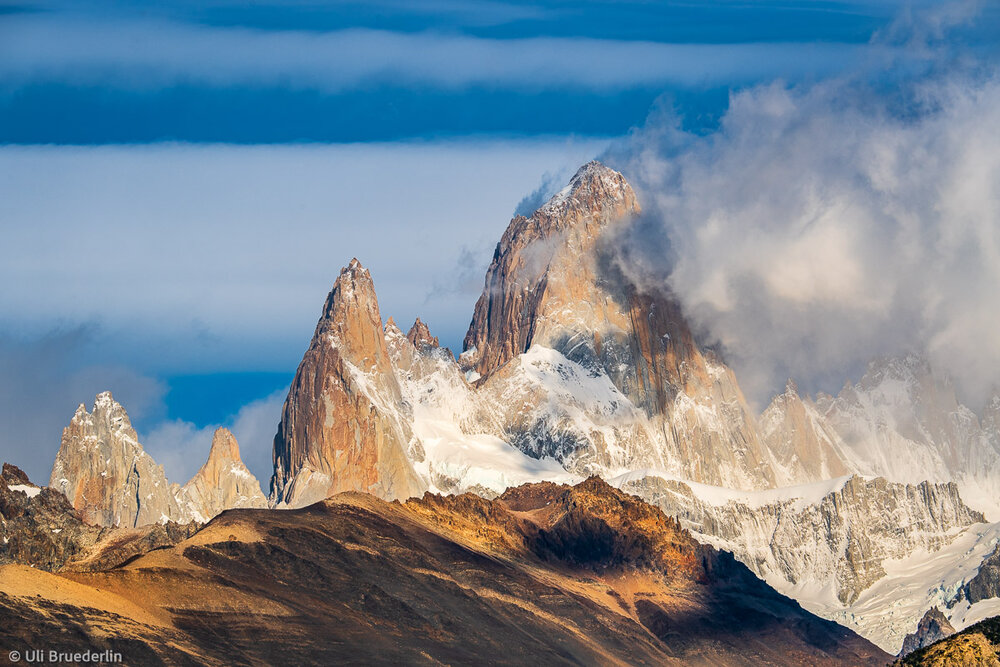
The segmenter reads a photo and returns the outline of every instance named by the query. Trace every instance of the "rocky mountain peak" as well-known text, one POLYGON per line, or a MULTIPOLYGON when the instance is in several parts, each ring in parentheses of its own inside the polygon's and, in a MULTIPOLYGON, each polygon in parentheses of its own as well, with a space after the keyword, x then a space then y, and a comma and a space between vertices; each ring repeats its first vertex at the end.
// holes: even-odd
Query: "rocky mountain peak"
POLYGON ((208 460, 181 490, 179 496, 187 511, 195 521, 205 522, 227 509, 249 507, 263 508, 268 504, 256 478, 250 473, 241 460, 239 447, 235 437, 227 428, 219 428, 214 433, 208 460))
POLYGON ((10 486, 22 485, 27 486, 34 486, 30 481, 26 473, 16 466, 12 464, 5 462, 2 467, 2 473, 0 473, 0 482, 4 483, 10 486))
POLYGON ((106 526, 137 526, 180 518, 179 508, 163 471, 142 448, 124 407, 115 400, 109 391, 97 395, 91 413, 78 408, 69 425, 64 429, 61 444, 50 478, 50 486, 63 493, 87 523, 106 526))
POLYGON ((572 178, 568 184, 540 208, 535 215, 542 214, 548 216, 564 218, 573 210, 593 214, 606 209, 612 209, 613 214, 638 213, 640 209, 634 192, 622 174, 594 160, 581 167, 572 178))
POLYGON ((267 504, 257 481, 243 464, 235 437, 226 429, 216 430, 207 462, 183 488, 169 482, 162 468, 144 450, 123 406, 114 400, 109 391, 97 395, 92 412, 79 408, 63 433, 61 445, 52 470, 49 486, 65 495, 86 524, 108 527, 137 527, 168 522, 206 521, 225 509, 236 507, 262 507, 267 504))
MULTIPOLYGON (((483 293, 476 305, 474 315, 464 342, 463 369, 476 371, 484 377, 530 347, 538 332, 535 324, 542 318, 552 319, 555 311, 571 318, 595 319, 585 312, 594 300, 604 301, 604 295, 592 294, 602 278, 596 254, 597 243, 608 226, 638 214, 640 207, 633 190, 621 174, 597 162, 591 162, 580 169, 567 186, 529 217, 515 216, 502 236, 487 274, 483 293)), ((562 324, 553 320, 554 327, 562 324)))
POLYGON ((343 490, 366 491, 391 499, 423 493, 423 486, 404 453, 413 436, 410 425, 400 419, 392 408, 404 403, 387 348, 386 334, 397 328, 392 320, 383 327, 372 277, 356 258, 342 270, 328 296, 311 344, 305 353, 291 385, 274 442, 275 469, 271 484, 271 501, 275 504, 298 506, 315 502, 343 490))
POLYGON ((234 467, 245 469, 241 457, 238 443, 234 435, 227 428, 218 428, 214 433, 208 458, 201 468, 194 477, 203 479, 212 486, 219 486, 227 474, 234 467))
POLYGON ((375 367, 384 370, 388 368, 375 288, 370 274, 355 257, 340 273, 327 297, 315 334, 316 338, 324 338, 353 363, 366 370, 375 367))
POLYGON ((430 331, 426 324, 417 317, 415 321, 406 336, 409 341, 419 350, 430 348, 436 348, 440 346, 438 338, 431 335, 430 331))
POLYGON ((930 645, 954 634, 956 630, 937 606, 929 609, 920 620, 914 633, 907 635, 903 643, 899 656, 903 657, 915 651, 930 645))

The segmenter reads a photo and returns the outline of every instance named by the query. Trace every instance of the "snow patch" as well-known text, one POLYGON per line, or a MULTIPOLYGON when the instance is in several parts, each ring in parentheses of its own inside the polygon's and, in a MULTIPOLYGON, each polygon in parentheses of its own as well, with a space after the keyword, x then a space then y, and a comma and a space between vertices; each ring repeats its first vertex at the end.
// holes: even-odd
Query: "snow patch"
POLYGON ((12 491, 16 491, 24 493, 30 498, 33 498, 39 494, 41 490, 41 488, 33 486, 21 484, 16 484, 14 485, 8 485, 8 489, 12 491))

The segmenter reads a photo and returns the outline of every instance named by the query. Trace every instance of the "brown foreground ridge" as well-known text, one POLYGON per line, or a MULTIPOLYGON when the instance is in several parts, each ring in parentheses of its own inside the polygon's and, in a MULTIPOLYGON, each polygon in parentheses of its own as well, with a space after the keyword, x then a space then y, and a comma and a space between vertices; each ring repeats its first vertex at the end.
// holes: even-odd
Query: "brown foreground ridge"
POLYGON ((980 622, 924 648, 919 649, 902 658, 896 665, 919 667, 1000 667, 1000 615, 980 622))
POLYGON ((847 665, 885 664, 890 657, 846 628, 814 616, 766 585, 728 554, 700 544, 663 512, 593 477, 573 487, 547 483, 523 485, 491 501, 474 495, 436 496, 390 503, 365 494, 347 492, 298 510, 239 509, 224 512, 191 537, 175 545, 151 551, 104 571, 44 572, 14 563, 0 569, 0 662, 13 650, 112 651, 121 653, 125 664, 214 665, 324 664, 847 665))

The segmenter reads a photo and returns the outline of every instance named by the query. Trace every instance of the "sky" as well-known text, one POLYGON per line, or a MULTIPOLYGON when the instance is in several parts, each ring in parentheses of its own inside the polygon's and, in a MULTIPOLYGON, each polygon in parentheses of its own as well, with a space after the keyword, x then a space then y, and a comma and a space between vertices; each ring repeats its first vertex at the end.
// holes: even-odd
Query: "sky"
POLYGON ((418 314, 444 342, 458 352, 493 249, 512 214, 531 193, 560 187, 580 164, 598 156, 627 173, 649 213, 632 238, 621 241, 622 261, 642 280, 673 289, 706 337, 726 350, 753 396, 765 398, 789 374, 810 390, 835 390, 871 356, 911 346, 957 362, 972 399, 991 383, 968 340, 973 336, 999 365, 990 284, 998 279, 997 152, 985 127, 997 127, 995 74, 1000 11, 993 3, 808 0, 686 2, 192 2, 0 2, 0 420, 0 458, 20 464, 36 481, 46 481, 62 430, 78 404, 109 388, 126 407, 146 448, 178 483, 185 481, 205 458, 215 426, 233 428, 249 466, 266 487, 281 401, 339 269, 356 256, 372 271, 382 314, 407 326, 418 314), (883 259, 908 238, 911 246, 887 272, 883 259), (902 167, 936 155, 919 174, 902 167), (839 265, 822 269, 817 253, 839 265))

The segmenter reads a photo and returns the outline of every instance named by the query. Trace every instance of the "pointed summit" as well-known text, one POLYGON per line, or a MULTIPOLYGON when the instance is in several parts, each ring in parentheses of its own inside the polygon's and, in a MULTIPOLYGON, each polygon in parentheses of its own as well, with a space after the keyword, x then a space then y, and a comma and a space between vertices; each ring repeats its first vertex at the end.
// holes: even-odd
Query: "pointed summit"
POLYGON ((589 318, 588 308, 605 300, 592 293, 601 277, 595 250, 599 238, 607 227, 639 213, 640 207, 633 190, 621 174, 595 161, 583 166, 563 189, 529 217, 515 216, 502 237, 487 273, 483 293, 476 305, 474 315, 464 342, 463 368, 485 377, 514 357, 527 350, 540 333, 537 326, 544 313, 550 326, 561 327, 563 318, 589 318))
POLYGON ((342 270, 328 296, 309 348, 305 353, 291 385, 274 442, 274 473, 271 483, 271 503, 301 507, 343 490, 367 491, 388 499, 403 498, 423 493, 424 487, 404 453, 413 436, 409 425, 385 407, 403 404, 400 388, 393 373, 373 281, 356 257, 342 270))
POLYGON ((235 437, 227 428, 219 428, 214 432, 208 463, 241 462, 239 446, 235 437))
POLYGON ((81 406, 63 432, 61 446, 51 473, 50 486, 62 492, 88 523, 106 526, 138 526, 170 520, 181 520, 182 516, 162 469, 142 448, 124 407, 115 400, 109 391, 97 395, 91 413, 81 406))
POLYGON ((430 331, 426 324, 417 317, 415 321, 406 336, 409 341, 419 350, 423 350, 429 348, 436 348, 440 346, 438 338, 431 335, 430 331))
POLYGON ((208 460, 182 489, 180 496, 186 500, 187 508, 194 519, 203 522, 208 521, 226 509, 251 507, 256 508, 266 507, 267 502, 259 483, 242 462, 237 440, 227 428, 218 428, 214 434, 208 460))
POLYGON ((622 174, 594 160, 581 167, 566 186, 539 209, 536 213, 565 218, 569 212, 575 209, 592 214, 602 209, 614 209, 618 215, 639 213, 639 207, 634 192, 622 174))

